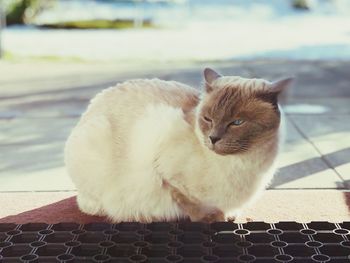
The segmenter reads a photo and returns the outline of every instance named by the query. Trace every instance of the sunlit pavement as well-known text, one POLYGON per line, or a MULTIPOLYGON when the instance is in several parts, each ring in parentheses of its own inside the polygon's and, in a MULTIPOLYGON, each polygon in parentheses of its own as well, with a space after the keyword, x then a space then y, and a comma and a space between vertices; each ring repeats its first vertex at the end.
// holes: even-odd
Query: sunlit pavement
POLYGON ((26 63, 0 62, 0 201, 1 205, 0 218, 47 205, 49 201, 55 202, 75 194, 74 187, 65 172, 63 164, 63 145, 70 131, 87 105, 90 98, 102 89, 129 78, 150 77, 180 81, 200 88, 202 69, 206 66, 211 66, 225 74, 238 75, 250 77, 263 77, 271 80, 291 75, 296 77, 295 85, 281 98, 287 117, 287 142, 280 159, 280 171, 275 177, 269 189, 254 207, 247 211, 247 215, 260 220, 278 220, 279 216, 286 220, 289 213, 291 220, 350 220, 346 191, 350 189, 350 76, 348 71, 350 62, 324 61, 313 62, 307 61, 247 61, 184 65, 155 65, 132 67, 132 70, 117 64, 52 62, 36 62, 26 63), (46 197, 46 201, 39 197, 38 192, 46 197), (33 201, 22 202, 22 199, 33 201))

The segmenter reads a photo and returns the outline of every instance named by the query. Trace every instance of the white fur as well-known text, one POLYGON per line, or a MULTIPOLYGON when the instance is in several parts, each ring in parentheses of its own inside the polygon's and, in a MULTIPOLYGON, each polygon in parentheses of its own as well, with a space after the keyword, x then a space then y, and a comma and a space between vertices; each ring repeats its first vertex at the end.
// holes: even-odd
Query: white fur
POLYGON ((186 216, 171 198, 169 192, 162 185, 162 179, 166 179, 183 191, 197 198, 205 204, 216 206, 227 215, 234 214, 253 199, 269 182, 275 170, 274 165, 280 142, 278 137, 256 150, 241 155, 223 156, 215 154, 202 144, 201 133, 198 128, 193 129, 184 119, 182 109, 168 103, 163 104, 159 94, 173 92, 188 93, 195 92, 190 88, 180 83, 155 80, 137 80, 121 84, 116 87, 108 89, 97 95, 68 139, 65 150, 65 160, 67 169, 78 190, 78 205, 83 212, 90 214, 108 215, 113 221, 142 221, 147 222, 163 220, 174 220, 186 216))

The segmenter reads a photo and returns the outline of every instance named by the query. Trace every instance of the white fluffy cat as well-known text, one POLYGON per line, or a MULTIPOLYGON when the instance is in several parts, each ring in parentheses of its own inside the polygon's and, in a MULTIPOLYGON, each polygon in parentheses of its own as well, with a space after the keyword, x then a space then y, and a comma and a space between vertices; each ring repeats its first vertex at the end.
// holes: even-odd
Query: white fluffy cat
POLYGON ((170 221, 188 217, 193 220, 204 221, 222 220, 226 217, 234 215, 265 187, 271 179, 275 171, 274 164, 281 142, 281 116, 277 103, 277 95, 289 84, 290 78, 274 83, 259 79, 247 79, 239 77, 224 77, 209 68, 204 72, 206 83, 206 91, 201 94, 195 89, 177 82, 154 79, 150 80, 132 80, 104 90, 94 98, 67 141, 65 151, 65 161, 68 172, 76 186, 78 192, 77 201, 80 209, 87 214, 109 216, 114 222, 129 221, 151 222, 156 221, 170 221))

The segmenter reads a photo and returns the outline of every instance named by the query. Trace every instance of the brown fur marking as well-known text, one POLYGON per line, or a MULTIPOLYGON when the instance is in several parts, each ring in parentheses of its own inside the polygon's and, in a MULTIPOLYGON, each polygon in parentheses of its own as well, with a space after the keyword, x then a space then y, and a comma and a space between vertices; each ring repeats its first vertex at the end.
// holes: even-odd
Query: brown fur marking
POLYGON ((205 206, 197 199, 193 197, 184 195, 179 189, 172 185, 167 182, 163 181, 163 186, 167 187, 170 191, 171 195, 173 199, 184 212, 190 217, 191 221, 197 222, 201 222, 210 223, 218 221, 224 221, 225 217, 223 212, 215 207, 211 207, 205 206))

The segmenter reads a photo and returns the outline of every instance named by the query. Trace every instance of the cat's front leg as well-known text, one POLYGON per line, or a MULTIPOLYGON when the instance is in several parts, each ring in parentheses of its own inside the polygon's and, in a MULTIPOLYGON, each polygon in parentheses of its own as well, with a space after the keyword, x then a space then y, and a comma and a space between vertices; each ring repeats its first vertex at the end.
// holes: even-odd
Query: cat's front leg
POLYGON ((171 194, 172 198, 185 213, 190 217, 191 221, 200 222, 210 223, 218 221, 224 221, 225 217, 224 213, 219 209, 215 207, 205 205, 196 198, 190 195, 186 195, 182 192, 176 187, 164 181, 163 185, 168 188, 171 194))

